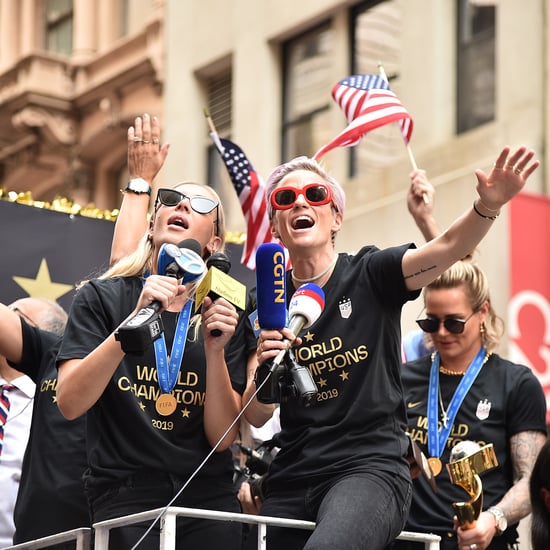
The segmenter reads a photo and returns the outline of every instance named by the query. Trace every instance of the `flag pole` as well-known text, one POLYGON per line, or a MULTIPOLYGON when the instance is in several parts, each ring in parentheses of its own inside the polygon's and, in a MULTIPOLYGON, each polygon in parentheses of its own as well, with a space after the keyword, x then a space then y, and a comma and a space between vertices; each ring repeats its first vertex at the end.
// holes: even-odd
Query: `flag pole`
POLYGON ((208 124, 210 131, 210 135, 215 145, 219 152, 223 154, 224 148, 220 140, 220 138, 209 112, 207 108, 203 108, 203 112, 208 124))
MULTIPOLYGON (((419 169, 418 168, 412 150, 409 143, 405 143, 406 150, 413 170, 415 171, 419 169)), ((380 61, 378 64, 380 75, 388 84, 388 79, 382 64, 380 61)), ((429 200, 427 195, 423 192, 422 196, 425 204, 429 204, 429 200)))

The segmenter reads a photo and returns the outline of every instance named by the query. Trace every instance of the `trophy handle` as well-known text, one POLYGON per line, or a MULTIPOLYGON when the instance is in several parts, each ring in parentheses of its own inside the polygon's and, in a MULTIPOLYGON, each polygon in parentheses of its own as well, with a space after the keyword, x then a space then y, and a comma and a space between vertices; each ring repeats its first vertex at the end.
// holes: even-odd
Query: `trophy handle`
POLYGON ((478 474, 473 474, 473 478, 472 478, 467 491, 472 498, 468 501, 464 502, 454 502, 453 507, 456 513, 459 523, 463 529, 471 529, 475 527, 477 519, 481 513, 483 502, 482 485, 481 480, 478 474))

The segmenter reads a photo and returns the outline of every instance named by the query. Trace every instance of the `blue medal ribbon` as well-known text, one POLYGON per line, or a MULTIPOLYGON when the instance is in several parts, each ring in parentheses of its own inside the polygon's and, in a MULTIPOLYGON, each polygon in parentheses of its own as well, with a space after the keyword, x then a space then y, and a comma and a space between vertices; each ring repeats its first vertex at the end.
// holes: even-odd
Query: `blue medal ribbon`
POLYGON ((442 454, 453 425, 455 418, 464 399, 478 375, 485 361, 486 351, 483 345, 468 368, 455 391, 447 411, 448 417, 447 426, 443 425, 439 430, 438 423, 439 368, 440 362, 440 354, 436 353, 431 366, 429 382, 427 415, 428 417, 428 449, 430 456, 439 458, 442 454))
POLYGON ((167 356, 167 350, 164 332, 154 341, 154 345, 157 373, 158 382, 162 393, 170 394, 175 386, 180 368, 183 356, 192 308, 193 300, 189 299, 186 303, 180 313, 177 324, 169 362, 167 356))

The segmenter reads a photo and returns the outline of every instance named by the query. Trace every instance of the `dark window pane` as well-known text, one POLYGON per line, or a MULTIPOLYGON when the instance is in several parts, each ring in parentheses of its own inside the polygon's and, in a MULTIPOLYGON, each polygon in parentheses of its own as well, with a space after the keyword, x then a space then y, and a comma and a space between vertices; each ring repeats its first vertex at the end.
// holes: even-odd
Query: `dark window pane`
POLYGON ((458 17, 457 40, 457 133, 461 133, 493 120, 495 116, 495 35, 496 7, 485 4, 477 6, 472 0, 457 0, 457 13, 458 17))
MULTIPOLYGON (((400 91, 401 41, 402 14, 399 0, 366 1, 354 9, 351 14, 352 74, 379 74, 381 64, 392 89, 400 100, 400 91)), ((398 124, 390 124, 374 130, 365 136, 360 143, 350 149, 350 176, 365 174, 370 170, 394 164, 396 160, 402 159, 406 153, 398 124)))
POLYGON ((333 85, 330 70, 333 36, 333 32, 329 25, 324 25, 287 42, 284 47, 283 141, 283 159, 287 160, 298 155, 313 155, 320 146, 330 139, 327 114, 331 100, 330 91, 333 85))

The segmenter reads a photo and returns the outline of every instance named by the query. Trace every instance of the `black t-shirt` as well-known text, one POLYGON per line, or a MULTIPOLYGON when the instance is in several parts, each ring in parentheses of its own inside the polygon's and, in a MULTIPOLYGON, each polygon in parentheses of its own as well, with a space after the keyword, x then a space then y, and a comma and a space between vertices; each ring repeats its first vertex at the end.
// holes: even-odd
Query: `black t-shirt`
MULTIPOLYGON (((195 470, 211 450, 203 429, 203 410, 206 387, 206 365, 201 331, 190 325, 182 362, 174 391, 177 402, 177 410, 170 416, 160 416, 155 409, 155 402, 161 392, 157 380, 156 364, 153 345, 142 356, 126 354, 108 385, 99 399, 87 413, 87 442, 91 484, 109 482, 139 472, 160 471, 170 473, 185 479, 195 470)), ((126 278, 119 277, 103 280, 92 280, 81 288, 74 299, 65 334, 58 356, 58 361, 85 357, 108 337, 129 315, 137 302, 143 284, 138 277, 126 278)), ((243 348, 236 345, 240 338, 234 337, 226 348, 226 360, 233 388, 240 393, 244 390, 246 365, 243 348)), ((213 453, 196 478, 224 476, 231 483, 233 467, 230 450, 213 453)), ((168 355, 170 354, 176 323, 177 313, 162 313, 168 355)))
MULTIPOLYGON (((451 449, 459 442, 467 440, 473 441, 483 446, 492 442, 498 462, 497 467, 480 474, 483 491, 483 510, 498 503, 513 484, 513 466, 510 456, 510 437, 524 431, 539 431, 546 434, 546 406, 543 390, 538 380, 528 367, 511 363, 493 353, 481 370, 459 409, 441 459, 444 466, 437 480, 437 495, 431 489, 423 476, 415 480, 412 505, 406 530, 443 533, 452 530, 454 510, 451 503, 470 500, 469 494, 456 485, 451 484, 445 464, 449 462, 451 449)), ((402 375, 407 406, 409 431, 423 452, 429 457, 427 438, 427 403, 431 357, 429 355, 402 366, 402 375)), ((440 373, 439 380, 443 405, 447 408, 462 377, 440 373)), ((516 526, 510 526, 506 534, 513 541, 516 536, 516 526)))
MULTIPOLYGON (((324 311, 316 322, 300 334, 303 342, 295 351, 296 360, 311 372, 319 391, 316 402, 307 408, 294 399, 281 403, 281 430, 277 442, 281 449, 270 467, 269 486, 305 484, 314 477, 320 481, 347 472, 369 471, 375 468, 408 477, 408 465, 404 459, 407 449, 407 440, 403 430, 406 420, 400 376, 400 317, 403 303, 418 296, 418 292, 410 292, 406 289, 401 266, 403 255, 410 244, 383 250, 366 246, 356 255, 340 254, 333 273, 323 288, 326 301, 324 311)), ((289 274, 287 280, 287 301, 291 299, 294 288, 289 274)), ((250 343, 254 338, 249 331, 250 343)))
POLYGON ((61 341, 60 337, 31 326, 22 320, 23 354, 21 363, 11 365, 28 375, 37 384, 29 438, 22 466, 21 480, 14 512, 16 531, 13 543, 21 543, 60 532, 90 525, 87 503, 85 498, 82 477, 86 468, 85 427, 84 417, 71 421, 64 419, 57 406, 56 395, 57 376, 56 357, 61 341))

